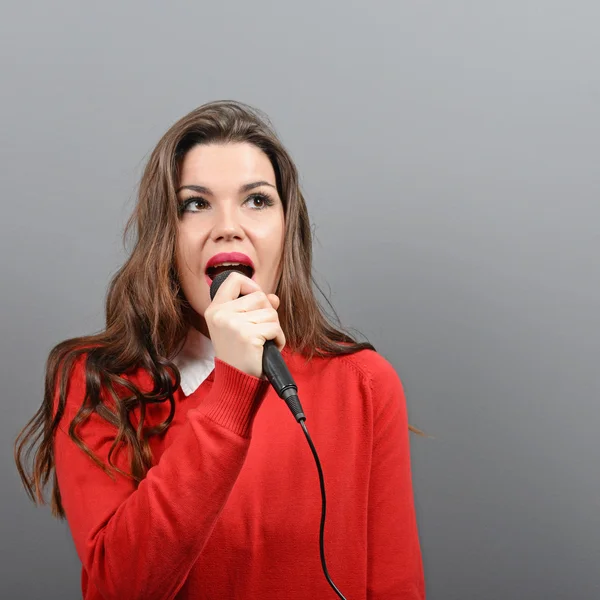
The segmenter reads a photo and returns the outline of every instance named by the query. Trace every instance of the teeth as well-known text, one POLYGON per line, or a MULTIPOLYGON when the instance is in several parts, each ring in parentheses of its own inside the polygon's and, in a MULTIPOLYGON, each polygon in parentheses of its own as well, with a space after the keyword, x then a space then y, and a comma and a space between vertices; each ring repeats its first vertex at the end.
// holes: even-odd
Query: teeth
POLYGON ((216 264, 206 269, 207 275, 213 280, 217 272, 223 272, 227 270, 237 271, 249 277, 252 277, 254 273, 254 269, 249 265, 242 263, 224 262, 222 263, 216 264))
POLYGON ((235 263, 226 262, 222 263, 219 263, 211 266, 214 268, 216 267, 227 266, 250 266, 243 263, 235 263))

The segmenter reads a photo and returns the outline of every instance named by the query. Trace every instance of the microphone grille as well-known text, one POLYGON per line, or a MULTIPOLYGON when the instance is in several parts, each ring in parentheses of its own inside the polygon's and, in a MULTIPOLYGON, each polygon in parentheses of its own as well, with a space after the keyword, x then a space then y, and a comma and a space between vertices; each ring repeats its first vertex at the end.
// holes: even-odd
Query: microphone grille
POLYGON ((220 286, 231 273, 235 272, 235 270, 226 270, 216 275, 211 284, 210 289, 210 293, 211 301, 214 300, 214 296, 215 296, 220 286))

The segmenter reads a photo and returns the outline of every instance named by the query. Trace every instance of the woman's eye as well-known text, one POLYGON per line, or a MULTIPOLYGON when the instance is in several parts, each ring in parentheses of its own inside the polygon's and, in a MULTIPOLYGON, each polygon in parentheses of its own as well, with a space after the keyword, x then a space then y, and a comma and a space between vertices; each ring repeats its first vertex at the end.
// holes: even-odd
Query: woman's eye
POLYGON ((184 202, 182 206, 182 212, 197 212, 202 209, 202 205, 206 204, 206 201, 200 198, 191 198, 184 202))
MULTIPOLYGON (((254 194, 247 198, 246 202, 249 202, 253 210, 262 210, 274 204, 273 200, 265 194, 259 193, 258 194, 254 194)), ((183 202, 181 206, 181 212, 199 212, 205 209, 208 204, 203 198, 191 198, 183 202)))
POLYGON ((262 206, 255 207, 260 210, 265 208, 274 204, 273 200, 266 195, 261 193, 253 194, 248 200, 253 202, 258 201, 262 202, 262 206))
MULTIPOLYGON (((265 201, 265 198, 261 195, 252 195, 248 200, 252 202, 254 202, 258 201, 263 203, 264 205, 265 201)), ((259 208, 262 208, 262 206, 259 206, 259 208)))

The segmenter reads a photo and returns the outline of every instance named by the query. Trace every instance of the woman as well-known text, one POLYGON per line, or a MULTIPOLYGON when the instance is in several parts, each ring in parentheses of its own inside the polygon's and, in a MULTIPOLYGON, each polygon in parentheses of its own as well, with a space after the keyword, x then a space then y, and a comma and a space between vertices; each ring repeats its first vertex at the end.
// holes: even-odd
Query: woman
POLYGON ((318 529, 321 516, 321 496, 315 463, 300 427, 262 373, 262 351, 265 340, 274 340, 296 382, 309 429, 323 467, 327 498, 327 515, 324 546, 329 575, 347 599, 424 599, 424 583, 411 480, 407 414, 402 384, 390 363, 368 343, 359 343, 327 322, 312 292, 312 245, 309 220, 294 164, 264 116, 247 105, 227 100, 203 105, 174 124, 154 149, 141 180, 138 203, 125 231, 136 225, 137 239, 131 255, 109 285, 104 332, 61 342, 49 355, 43 405, 17 438, 14 457, 31 500, 44 503, 42 490, 53 471, 52 514, 67 519, 82 566, 81 582, 84 599, 253 598, 264 600, 335 597, 321 566, 318 529), (42 437, 30 475, 21 460, 24 447, 42 437), (210 285, 216 274, 227 269, 238 271, 226 278, 211 303, 210 285))

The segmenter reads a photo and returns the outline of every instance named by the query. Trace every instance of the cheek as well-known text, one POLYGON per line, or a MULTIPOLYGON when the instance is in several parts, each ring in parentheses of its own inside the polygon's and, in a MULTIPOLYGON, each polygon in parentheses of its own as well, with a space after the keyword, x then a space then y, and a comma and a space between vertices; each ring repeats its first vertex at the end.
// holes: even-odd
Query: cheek
POLYGON ((186 246, 183 241, 179 240, 177 245, 176 252, 176 265, 179 276, 184 280, 186 272, 190 269, 186 268, 187 260, 187 254, 188 254, 186 246))
POLYGON ((202 271, 201 250, 203 243, 203 237, 196 232, 180 229, 177 242, 176 249, 175 263, 179 279, 183 294, 196 313, 202 315, 206 307, 210 301, 206 285, 204 282, 202 271))
POLYGON ((179 281, 183 295, 194 311, 201 316, 206 307, 202 285, 194 271, 195 265, 190 260, 190 249, 183 245, 178 247, 176 263, 179 281))
POLYGON ((201 243, 200 237, 192 231, 188 231, 184 228, 181 228, 179 232, 177 243, 177 262, 179 271, 182 275, 186 270, 189 274, 190 269, 192 273, 197 266, 194 262, 194 257, 200 256, 196 249, 201 243))
POLYGON ((278 253, 282 249, 285 233, 285 224, 282 215, 277 215, 268 222, 261 224, 261 227, 256 229, 254 237, 256 242, 262 248, 267 250, 271 253, 278 253))
POLYGON ((196 266, 193 261, 194 254, 191 246, 188 240, 183 239, 178 241, 176 252, 176 266, 179 279, 184 294, 190 302, 195 294, 196 280, 194 270, 196 266))

